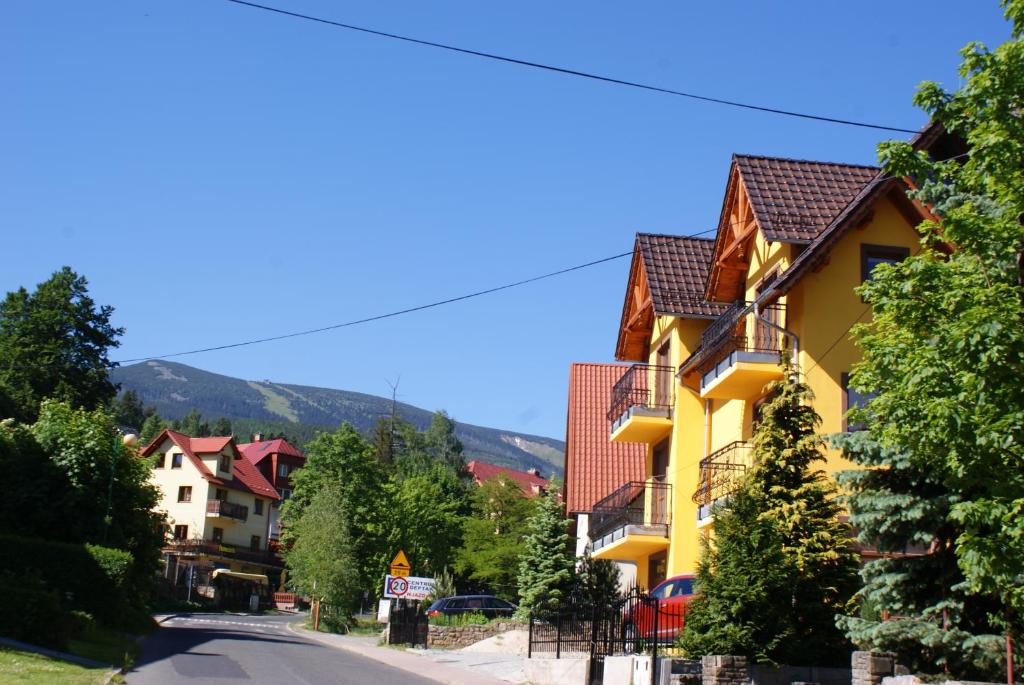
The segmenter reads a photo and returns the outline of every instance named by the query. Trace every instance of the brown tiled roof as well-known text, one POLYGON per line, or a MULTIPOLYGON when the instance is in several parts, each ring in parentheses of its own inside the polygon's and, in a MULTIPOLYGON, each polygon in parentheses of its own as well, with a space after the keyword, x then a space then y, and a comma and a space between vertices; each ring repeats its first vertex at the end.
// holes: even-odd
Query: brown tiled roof
POLYGON ((705 283, 710 267, 714 245, 714 239, 643 233, 637 233, 637 244, 649 284, 654 311, 658 315, 685 315, 707 317, 719 316, 724 306, 707 302, 704 297, 705 283))
POLYGON ((596 502, 627 482, 643 480, 645 475, 646 445, 639 443, 614 443, 610 441, 611 424, 607 414, 612 388, 630 366, 614 364, 572 363, 570 370, 565 462, 565 500, 568 513, 589 512, 596 502))
POLYGON ((814 240, 878 173, 878 167, 743 155, 733 157, 760 227, 766 239, 773 241, 804 243, 814 240))

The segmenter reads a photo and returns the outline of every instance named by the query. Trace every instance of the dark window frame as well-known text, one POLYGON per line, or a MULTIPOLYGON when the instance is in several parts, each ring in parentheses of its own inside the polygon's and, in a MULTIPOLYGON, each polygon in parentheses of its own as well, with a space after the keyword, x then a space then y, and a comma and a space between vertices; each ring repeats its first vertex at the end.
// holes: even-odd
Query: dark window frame
POLYGON ((251 535, 250 542, 250 551, 259 551, 261 542, 261 536, 257 535, 251 535))
POLYGON ((263 515, 263 499, 256 498, 254 502, 254 506, 253 515, 263 515))
MULTIPOLYGON (((848 372, 842 372, 840 377, 841 393, 841 432, 858 432, 868 429, 864 423, 856 424, 851 427, 848 422, 847 413, 851 408, 849 400, 849 394, 852 390, 849 385, 850 375, 848 372)), ((871 395, 865 395, 865 401, 870 401, 871 395)))
POLYGON ((192 486, 179 486, 178 491, 178 497, 177 501, 180 503, 184 503, 191 502, 192 494, 192 486))
POLYGON ((220 470, 227 473, 231 472, 231 455, 221 455, 220 460, 220 470))
POLYGON ((175 540, 188 540, 188 525, 179 524, 174 526, 174 532, 173 536, 175 540))
POLYGON ((154 468, 158 468, 161 469, 165 468, 166 458, 166 452, 161 452, 156 454, 156 459, 154 463, 154 468))
POLYGON ((900 262, 910 256, 910 249, 906 247, 888 245, 884 245, 861 243, 861 284, 869 280, 871 271, 868 266, 868 258, 874 258, 881 259, 896 263, 900 262))
POLYGON ((219 527, 213 527, 211 534, 211 541, 219 544, 223 544, 224 529, 219 527))
POLYGON ((178 452, 172 455, 172 461, 171 468, 174 469, 182 467, 184 453, 178 452))

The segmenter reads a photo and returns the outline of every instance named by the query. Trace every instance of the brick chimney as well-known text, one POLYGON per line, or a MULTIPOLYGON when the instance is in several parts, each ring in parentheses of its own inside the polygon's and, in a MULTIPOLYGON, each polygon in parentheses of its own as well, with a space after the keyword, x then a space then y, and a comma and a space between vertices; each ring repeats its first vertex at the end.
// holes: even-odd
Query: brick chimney
POLYGON ((536 468, 529 468, 527 471, 528 474, 538 477, 540 477, 540 473, 538 469, 536 468))

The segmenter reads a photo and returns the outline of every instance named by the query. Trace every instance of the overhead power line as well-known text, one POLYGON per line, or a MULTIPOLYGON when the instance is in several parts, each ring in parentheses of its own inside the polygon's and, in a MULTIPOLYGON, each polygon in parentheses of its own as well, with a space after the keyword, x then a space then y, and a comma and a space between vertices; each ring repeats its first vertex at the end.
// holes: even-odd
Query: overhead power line
POLYGON ((633 254, 633 250, 514 282, 446 299, 382 314, 311 329, 284 334, 213 346, 165 354, 118 360, 113 364, 123 364, 158 359, 164 359, 235 348, 293 338, 349 327, 425 310, 494 293, 591 267, 625 257, 633 254))
POLYGON ((686 98, 694 100, 749 110, 829 123, 872 129, 913 134, 916 130, 781 109, 708 96, 561 67, 437 42, 364 27, 243 0, 225 0, 231 3, 290 17, 309 21, 347 30, 486 59, 633 88, 686 98))

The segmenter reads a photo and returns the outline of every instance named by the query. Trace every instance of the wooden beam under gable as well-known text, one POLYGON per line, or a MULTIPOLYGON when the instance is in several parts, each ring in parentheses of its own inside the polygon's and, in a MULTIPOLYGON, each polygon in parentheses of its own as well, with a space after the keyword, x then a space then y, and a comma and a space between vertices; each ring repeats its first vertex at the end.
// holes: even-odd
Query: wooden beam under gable
POLYGON ((616 358, 620 360, 645 361, 654 323, 654 309, 649 283, 640 253, 636 251, 634 255, 634 262, 630 272, 623 318, 616 350, 616 358))

